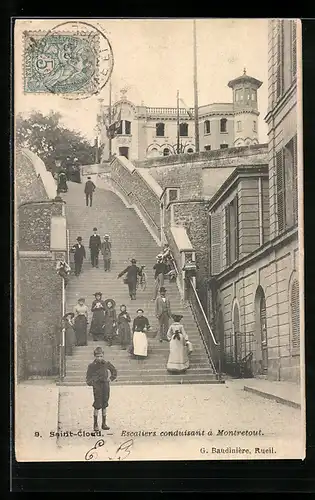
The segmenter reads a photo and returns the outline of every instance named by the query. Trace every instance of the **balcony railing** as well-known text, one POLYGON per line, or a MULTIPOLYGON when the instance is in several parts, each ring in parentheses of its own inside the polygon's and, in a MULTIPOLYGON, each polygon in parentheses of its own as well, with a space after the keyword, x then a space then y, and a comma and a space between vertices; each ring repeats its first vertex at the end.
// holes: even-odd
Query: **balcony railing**
MULTIPOLYGON (((147 114, 150 115, 167 115, 176 116, 177 114, 177 108, 175 107, 148 107, 147 110, 147 114)), ((186 109, 184 108, 179 108, 179 113, 181 117, 190 118, 188 113, 186 109)), ((189 110, 193 117, 194 113, 194 108, 189 108, 189 110)))

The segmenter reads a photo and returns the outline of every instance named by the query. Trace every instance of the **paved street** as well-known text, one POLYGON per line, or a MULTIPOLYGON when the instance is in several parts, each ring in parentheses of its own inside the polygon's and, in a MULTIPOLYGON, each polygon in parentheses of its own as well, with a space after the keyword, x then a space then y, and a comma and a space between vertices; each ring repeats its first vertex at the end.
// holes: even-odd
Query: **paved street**
MULTIPOLYGON (((212 448, 241 447, 250 451, 246 458, 266 458, 293 457, 299 454, 300 411, 259 397, 244 391, 239 385, 229 381, 225 385, 150 386, 113 387, 108 412, 108 422, 111 428, 107 433, 102 431, 106 444, 98 450, 99 460, 106 460, 108 456, 113 456, 119 446, 131 437, 134 443, 129 457, 135 460, 146 459, 208 459, 245 458, 245 454, 225 453, 212 453, 212 448), (161 432, 176 431, 204 431, 204 435, 191 437, 159 435, 161 432), (259 436, 217 436, 219 430, 228 431, 258 431, 259 436), (257 447, 273 447, 273 453, 265 455, 254 452, 257 447), (127 433, 136 433, 140 431, 151 432, 151 435, 142 436, 127 433), (206 448, 209 453, 200 453, 202 447, 206 448), (212 430, 213 435, 207 435, 212 430)), ((62 432, 92 431, 92 390, 87 387, 61 387, 60 396, 59 427, 62 432)), ((76 460, 83 460, 85 454, 100 437, 59 437, 58 442, 62 456, 76 460)))

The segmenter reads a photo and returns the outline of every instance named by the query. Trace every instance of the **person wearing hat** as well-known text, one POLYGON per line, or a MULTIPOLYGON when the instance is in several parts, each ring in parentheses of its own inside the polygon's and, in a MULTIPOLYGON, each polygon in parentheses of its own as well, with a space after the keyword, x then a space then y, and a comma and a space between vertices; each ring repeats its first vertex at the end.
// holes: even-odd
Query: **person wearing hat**
POLYGON ((171 373, 184 373, 189 367, 189 363, 188 350, 187 346, 189 341, 187 335, 181 322, 183 316, 178 314, 172 315, 173 321, 168 330, 167 334, 167 338, 170 343, 170 349, 169 356, 167 364, 167 370, 171 373))
POLYGON ((83 259, 86 258, 86 253, 85 248, 82 243, 82 237, 78 235, 77 239, 77 243, 71 248, 71 252, 75 253, 74 254, 75 271, 75 275, 77 276, 81 273, 82 269, 83 259))
POLYGON ((129 293, 131 300, 135 300, 136 298, 137 276, 141 274, 141 272, 140 268, 136 265, 136 261, 135 259, 131 259, 131 265, 127 266, 121 273, 119 273, 117 278, 121 278, 124 274, 128 274, 127 275, 125 282, 128 286, 129 289, 129 293))
POLYGON ((139 308, 137 311, 137 315, 134 319, 133 324, 133 354, 139 359, 147 357, 148 342, 146 332, 150 329, 150 325, 148 319, 143 315, 144 313, 143 309, 139 308))
POLYGON ((97 232, 97 228, 95 226, 93 229, 93 234, 90 236, 89 245, 91 257, 91 261, 92 267, 97 267, 98 269, 98 260, 99 252, 101 248, 101 241, 100 237, 97 232))
POLYGON ((111 243, 109 240, 109 236, 110 235, 106 234, 104 235, 104 239, 101 245, 101 252, 103 256, 104 264, 104 271, 110 271, 111 259, 111 243))
POLYGON ((94 295, 96 299, 92 303, 91 310, 93 314, 90 329, 90 334, 93 338, 94 341, 103 340, 104 336, 104 329, 103 329, 105 317, 105 310, 106 308, 105 303, 102 299, 102 293, 97 291, 94 295))
POLYGON ((105 313, 103 329, 104 331, 104 338, 107 342, 110 347, 113 343, 113 339, 117 330, 117 317, 115 308, 116 302, 112 299, 106 299, 105 302, 105 313))
POLYGON ((160 296, 156 298, 155 305, 155 313, 157 318, 159 322, 159 339, 161 343, 164 340, 168 340, 166 335, 169 327, 169 320, 171 317, 171 306, 170 301, 168 297, 166 297, 166 290, 163 286, 160 289, 160 296))
POLYGON ((90 206, 91 208, 92 206, 92 202, 93 194, 96 188, 95 184, 92 182, 91 177, 87 177, 87 183, 86 181, 84 191, 86 199, 86 206, 88 206, 90 202, 90 206))
POLYGON ((73 310, 74 316, 74 327, 76 339, 76 346, 87 346, 87 334, 88 312, 88 308, 85 303, 85 299, 82 297, 78 299, 78 303, 74 306, 73 310))
POLYGON ((76 343, 74 328, 73 317, 74 319, 74 313, 70 312, 64 315, 62 319, 63 321, 63 325, 65 336, 65 354, 71 356, 73 353, 73 348, 76 343))
POLYGON ((162 254, 158 254, 156 258, 156 263, 153 267, 155 274, 154 279, 155 277, 155 283, 154 296, 152 300, 153 301, 155 301, 157 297, 159 289, 164 285, 164 276, 167 272, 167 266, 165 262, 163 260, 163 256, 162 254))

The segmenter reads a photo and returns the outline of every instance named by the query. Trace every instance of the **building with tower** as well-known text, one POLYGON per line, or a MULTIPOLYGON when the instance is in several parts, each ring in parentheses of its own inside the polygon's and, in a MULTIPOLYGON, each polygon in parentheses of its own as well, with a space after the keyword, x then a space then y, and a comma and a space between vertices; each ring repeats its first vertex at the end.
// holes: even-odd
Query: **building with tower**
MULTIPOLYGON (((110 154, 115 155, 124 156, 131 160, 144 160, 148 158, 168 156, 177 153, 177 136, 179 127, 180 153, 195 153, 195 133, 194 108, 182 107, 151 107, 143 105, 136 105, 127 99, 126 90, 122 90, 120 99, 111 106, 112 111, 119 110, 120 124, 110 145, 105 124, 109 111, 109 106, 101 102, 98 118, 99 142, 103 146, 102 161, 108 161, 110 154)), ((198 107, 199 134, 200 152, 239 146, 259 144, 258 125, 258 90, 263 83, 258 80, 247 75, 244 69, 244 74, 228 83, 233 93, 233 101, 228 103, 213 103, 198 107)))

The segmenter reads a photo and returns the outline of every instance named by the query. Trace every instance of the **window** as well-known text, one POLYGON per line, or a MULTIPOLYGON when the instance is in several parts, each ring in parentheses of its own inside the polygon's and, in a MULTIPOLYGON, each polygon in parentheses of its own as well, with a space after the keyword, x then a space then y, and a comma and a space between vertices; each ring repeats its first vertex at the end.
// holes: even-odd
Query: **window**
POLYGON ((207 145, 204 147, 205 151, 210 151, 211 149, 211 145, 207 145))
POLYGON ((128 160, 129 154, 129 148, 127 147, 119 147, 119 155, 122 156, 126 157, 128 160))
POLYGON ((237 130, 239 133, 242 129, 242 122, 241 121, 237 121, 237 130))
POLYGON ((157 123, 156 126, 156 136, 161 137, 163 137, 165 134, 165 124, 163 123, 157 123))
POLYGON ((257 99, 257 94, 256 90, 252 90, 252 101, 256 101, 257 99))
POLYGON ((159 156, 159 153, 157 148, 152 148, 149 153, 150 158, 151 157, 155 157, 159 156))
POLYGON ((125 134, 130 135, 131 133, 131 122, 126 120, 125 123, 125 134))
POLYGON ((226 118, 222 118, 220 121, 220 132, 223 133, 227 132, 227 120, 226 118))
POLYGON ((188 135, 188 124, 186 123, 181 123, 179 127, 180 136, 183 137, 187 137, 188 135))
POLYGON ((237 362, 241 361, 242 355, 242 342, 240 328, 240 317, 239 308, 237 303, 235 303, 233 313, 233 319, 234 341, 234 361, 237 362))
POLYGON ((169 194, 168 192, 169 198, 169 202, 174 201, 176 201, 178 199, 179 195, 178 189, 169 189, 169 194))
POLYGON ((253 131, 256 132, 257 132, 257 123, 255 119, 253 122, 253 131))
POLYGON ((220 144, 220 149, 223 149, 228 148, 228 144, 220 144))
POLYGON ((277 98, 281 96, 284 90, 284 70, 283 72, 284 66, 284 25, 282 20, 277 20, 277 43, 276 66, 276 96, 277 98))
POLYGON ((164 148, 163 152, 163 156, 167 156, 170 155, 170 150, 168 148, 164 148))
POLYGON ((187 152, 191 154, 194 152, 192 148, 188 148, 187 152))
POLYGON ((207 119, 204 123, 204 132, 205 134, 209 134, 210 132, 210 121, 208 120, 207 119))
POLYGON ((226 225, 225 229, 226 243, 226 262, 228 266, 238 259, 239 250, 238 231, 238 197, 236 196, 225 208, 225 219, 226 225))
POLYGON ((298 222, 298 196, 297 173, 297 136, 294 136, 287 144, 287 145, 276 154, 276 177, 277 199, 278 231, 280 233, 293 226, 298 222))
POLYGON ((119 126, 117 130, 117 135, 121 135, 123 134, 122 127, 122 122, 121 120, 119 126))
POLYGON ((293 349, 298 349, 300 346, 300 318, 299 295, 299 282, 295 279, 292 284, 291 293, 291 301, 290 305, 291 309, 291 344, 293 349))

